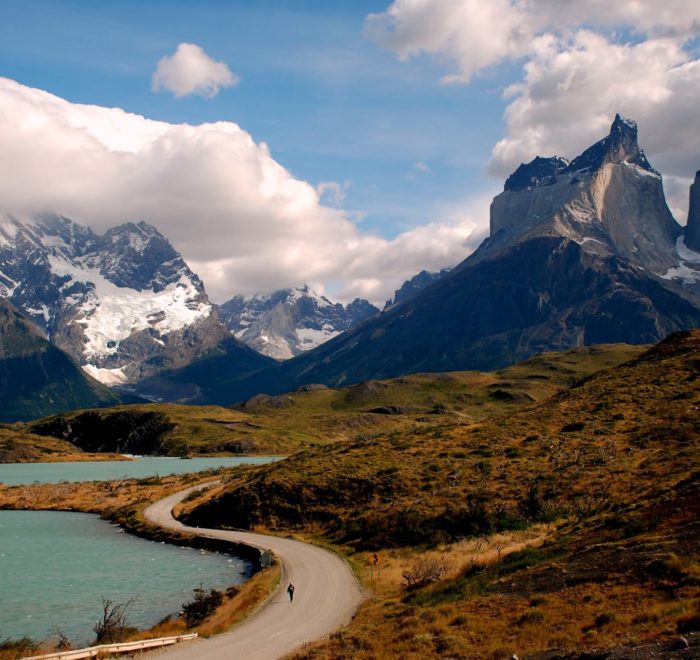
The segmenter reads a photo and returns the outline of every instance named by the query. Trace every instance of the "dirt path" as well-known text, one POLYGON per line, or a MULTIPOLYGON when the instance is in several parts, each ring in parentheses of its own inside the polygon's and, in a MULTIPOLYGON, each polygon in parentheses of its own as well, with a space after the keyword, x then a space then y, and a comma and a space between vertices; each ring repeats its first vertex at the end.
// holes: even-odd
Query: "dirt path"
POLYGON ((177 660, 213 660, 237 658, 268 660, 283 656, 307 643, 323 637, 350 621, 362 599, 360 588, 348 565, 340 557, 318 547, 289 539, 250 533, 186 527, 172 517, 172 507, 196 489, 188 489, 156 502, 145 511, 145 515, 150 521, 167 528, 190 532, 203 536, 245 543, 259 548, 272 550, 281 560, 283 568, 283 580, 280 587, 266 604, 242 624, 231 631, 211 638, 188 642, 171 649, 149 656, 177 660), (296 586, 294 601, 290 603, 285 589, 290 581, 296 586))

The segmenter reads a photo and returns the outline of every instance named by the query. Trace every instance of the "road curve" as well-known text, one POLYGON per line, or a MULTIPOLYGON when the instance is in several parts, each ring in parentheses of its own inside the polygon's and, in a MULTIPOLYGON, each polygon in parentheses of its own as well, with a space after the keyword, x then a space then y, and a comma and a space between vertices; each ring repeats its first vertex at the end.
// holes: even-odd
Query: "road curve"
POLYGON ((149 521, 170 529, 194 533, 207 537, 245 543, 263 550, 272 550, 282 562, 283 576, 280 586, 268 601, 253 615, 235 629, 210 638, 188 642, 152 655, 170 660, 220 660, 238 658, 249 660, 268 660, 281 657, 309 642, 320 639, 350 621, 362 600, 362 594, 358 583, 346 562, 336 555, 321 548, 294 540, 246 532, 187 527, 173 518, 172 508, 193 491, 205 486, 199 486, 176 493, 153 504, 145 510, 145 516, 149 521), (290 602, 286 592, 287 583, 291 581, 295 586, 294 602, 290 602))

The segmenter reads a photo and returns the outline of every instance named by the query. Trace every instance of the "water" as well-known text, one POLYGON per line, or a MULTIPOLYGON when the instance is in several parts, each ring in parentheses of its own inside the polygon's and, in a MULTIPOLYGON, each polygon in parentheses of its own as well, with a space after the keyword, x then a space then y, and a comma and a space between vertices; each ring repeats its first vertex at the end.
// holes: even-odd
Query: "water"
POLYGON ((192 599, 192 590, 202 583, 205 588, 222 588, 245 581, 250 576, 251 566, 245 560, 219 553, 201 554, 199 550, 149 541, 120 532, 118 527, 90 514, 65 512, 25 511, 0 511, 0 640, 28 635, 38 640, 53 636, 59 628, 76 644, 88 644, 94 640, 93 625, 101 615, 102 597, 120 603, 135 599, 127 612, 127 624, 142 627, 152 626, 168 614, 179 612, 182 604, 192 599))
POLYGON ((245 457, 223 457, 183 459, 164 457, 144 457, 129 461, 101 461, 42 463, 18 463, 0 464, 0 482, 10 485, 29 484, 36 482, 47 483, 57 483, 63 481, 73 481, 109 480, 123 478, 143 478, 157 475, 161 476, 201 471, 213 468, 252 464, 261 464, 280 459, 277 457, 263 456, 245 457))

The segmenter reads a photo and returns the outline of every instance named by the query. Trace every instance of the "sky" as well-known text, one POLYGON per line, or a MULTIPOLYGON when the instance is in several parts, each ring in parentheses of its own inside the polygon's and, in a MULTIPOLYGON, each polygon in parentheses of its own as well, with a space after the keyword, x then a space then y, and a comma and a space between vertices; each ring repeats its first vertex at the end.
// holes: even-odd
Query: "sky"
POLYGON ((700 163, 700 3, 683 0, 514 0, 336 0, 329 2, 294 0, 113 0, 0 0, 0 210, 11 213, 59 212, 100 232, 121 222, 146 220, 165 234, 203 280, 214 301, 307 283, 345 303, 359 296, 382 304, 405 279, 420 271, 453 266, 473 251, 488 233, 488 206, 511 171, 540 154, 572 157, 606 134, 616 111, 639 122, 640 142, 653 165, 663 173, 668 201, 679 223, 684 224, 689 184, 700 163))

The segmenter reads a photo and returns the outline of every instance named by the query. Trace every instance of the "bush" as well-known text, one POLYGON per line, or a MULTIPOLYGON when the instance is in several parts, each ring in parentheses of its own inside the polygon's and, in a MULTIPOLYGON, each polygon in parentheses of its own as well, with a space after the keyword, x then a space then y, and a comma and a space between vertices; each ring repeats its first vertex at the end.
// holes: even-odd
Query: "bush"
POLYGON ((409 571, 403 572, 404 584, 404 589, 409 590, 417 589, 438 581, 445 575, 447 568, 444 562, 437 560, 420 559, 409 571))
POLYGON ((688 616, 678 619, 676 629, 678 633, 687 633, 691 632, 700 631, 700 614, 696 614, 688 616))
POLYGON ((187 627, 191 628, 201 623, 214 612, 223 601, 223 593, 213 588, 207 592, 201 584, 200 587, 194 589, 194 596, 192 600, 182 605, 183 611, 183 617, 187 627))
POLYGON ((613 622, 616 618, 615 614, 611 612, 606 612, 599 614, 596 618, 594 622, 595 627, 599 628, 609 624, 613 622))

